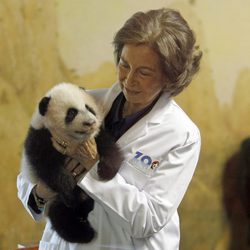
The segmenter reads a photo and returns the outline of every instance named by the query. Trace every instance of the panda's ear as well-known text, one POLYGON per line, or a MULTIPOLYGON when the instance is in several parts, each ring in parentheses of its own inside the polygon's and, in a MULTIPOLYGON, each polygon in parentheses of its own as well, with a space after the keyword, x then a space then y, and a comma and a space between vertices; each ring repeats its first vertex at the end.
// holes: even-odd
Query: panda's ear
POLYGON ((83 87, 79 86, 79 87, 82 91, 86 92, 86 89, 83 87))
POLYGON ((44 116, 46 114, 48 107, 48 105, 50 101, 51 97, 43 97, 39 103, 39 111, 42 116, 44 116))

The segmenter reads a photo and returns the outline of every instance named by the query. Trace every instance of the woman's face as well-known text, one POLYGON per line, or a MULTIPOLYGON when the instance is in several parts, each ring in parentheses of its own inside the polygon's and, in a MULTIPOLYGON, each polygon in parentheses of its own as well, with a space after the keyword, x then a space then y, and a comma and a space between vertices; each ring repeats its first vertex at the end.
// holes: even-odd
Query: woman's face
POLYGON ((151 103, 160 93, 164 87, 164 75, 160 63, 160 59, 157 53, 153 49, 146 45, 130 45, 128 44, 123 47, 120 60, 118 64, 118 75, 120 84, 126 99, 129 104, 135 105, 141 108, 145 107, 151 103))

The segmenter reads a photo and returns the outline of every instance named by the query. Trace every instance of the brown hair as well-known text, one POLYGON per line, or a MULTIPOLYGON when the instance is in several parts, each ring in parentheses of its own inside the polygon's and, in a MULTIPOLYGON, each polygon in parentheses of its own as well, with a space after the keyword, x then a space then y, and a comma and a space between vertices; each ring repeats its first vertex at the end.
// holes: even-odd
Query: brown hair
POLYGON ((120 30, 116 33, 113 41, 115 60, 118 65, 123 47, 126 44, 145 44, 151 46, 159 55, 162 62, 162 67, 167 79, 165 90, 170 93, 170 95, 174 96, 180 93, 191 81, 193 76, 199 69, 200 60, 202 56, 202 52, 200 51, 198 46, 195 46, 196 39, 193 32, 179 12, 168 8, 161 8, 163 9, 152 10, 145 12, 138 12, 128 19, 120 30))

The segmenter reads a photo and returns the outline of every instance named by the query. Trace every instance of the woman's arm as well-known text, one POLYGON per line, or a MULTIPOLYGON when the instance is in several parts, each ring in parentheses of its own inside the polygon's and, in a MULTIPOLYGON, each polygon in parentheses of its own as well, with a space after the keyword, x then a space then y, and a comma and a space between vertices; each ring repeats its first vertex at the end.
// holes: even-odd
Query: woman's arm
POLYGON ((20 199, 22 203, 25 208, 35 221, 38 221, 44 218, 44 214, 42 211, 38 212, 39 211, 37 207, 33 207, 35 206, 34 202, 34 198, 32 192, 35 186, 36 185, 32 183, 23 176, 22 172, 18 174, 17 180, 18 198, 20 199))
POLYGON ((56 193, 52 191, 41 181, 31 181, 30 179, 29 168, 28 164, 29 164, 26 158, 25 154, 23 154, 21 162, 21 171, 17 177, 17 181, 18 197, 21 201, 23 204, 25 208, 35 221, 41 220, 44 216, 44 211, 46 204, 45 204, 48 200, 53 198, 56 194, 56 193))
POLYGON ((105 182, 99 181, 97 176, 95 167, 92 168, 78 184, 86 192, 97 202, 102 205, 105 210, 109 214, 111 218, 122 226, 132 237, 141 238, 147 237, 160 230, 164 227, 171 217, 176 211, 186 191, 194 172, 198 159, 200 148, 200 139, 188 144, 174 149, 165 156, 165 158, 152 176, 148 180, 143 188, 139 190, 136 186, 127 183, 121 174, 117 174, 112 180, 105 182))

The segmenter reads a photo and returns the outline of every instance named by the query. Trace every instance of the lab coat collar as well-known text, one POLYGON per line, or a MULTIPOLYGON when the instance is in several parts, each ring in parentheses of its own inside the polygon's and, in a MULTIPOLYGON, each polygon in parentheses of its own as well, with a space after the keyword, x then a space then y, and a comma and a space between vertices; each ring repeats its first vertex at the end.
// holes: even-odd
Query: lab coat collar
POLYGON ((150 124, 160 124, 164 118, 164 114, 168 111, 169 104, 171 97, 170 99, 169 93, 163 92, 158 100, 150 112, 146 115, 147 119, 147 123, 150 124))
POLYGON ((146 135, 147 135, 149 126, 153 126, 161 123, 164 118, 164 116, 168 110, 169 102, 170 101, 169 94, 164 92, 160 97, 159 99, 154 106, 151 111, 142 118, 128 130, 120 138, 117 142, 122 146, 128 144, 128 143, 146 135))
MULTIPOLYGON (((168 108, 168 104, 171 98, 170 97, 168 93, 164 92, 163 92, 156 103, 152 109, 145 117, 147 117, 147 123, 152 124, 157 124, 161 123, 161 122, 164 117, 163 113, 164 114, 168 108)), ((115 99, 119 94, 122 90, 119 83, 115 83, 110 89, 106 96, 105 101, 104 99, 105 107, 105 115, 108 113, 115 99)))

